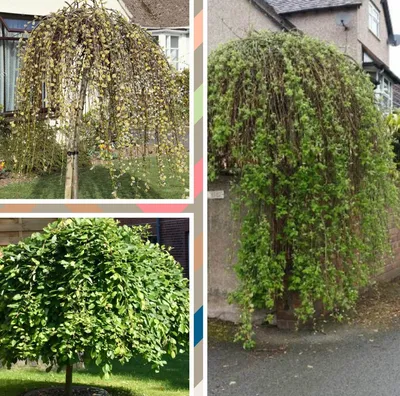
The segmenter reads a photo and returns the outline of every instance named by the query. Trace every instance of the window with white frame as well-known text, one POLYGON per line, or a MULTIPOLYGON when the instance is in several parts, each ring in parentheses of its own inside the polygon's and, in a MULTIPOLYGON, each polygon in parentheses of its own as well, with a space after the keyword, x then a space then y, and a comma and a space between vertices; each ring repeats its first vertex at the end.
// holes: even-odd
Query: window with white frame
POLYGON ((379 10, 371 0, 369 3, 369 28, 373 34, 379 38, 380 34, 380 12, 379 10))
POLYGON ((21 38, 27 38, 25 31, 32 31, 32 26, 26 26, 31 19, 16 15, 1 15, 0 18, 0 103, 3 112, 10 112, 14 110, 15 100, 16 83, 18 72, 19 63, 18 48, 18 43, 21 38))
POLYGON ((166 45, 165 50, 166 56, 170 61, 173 66, 177 69, 179 69, 179 36, 166 35, 166 45))
POLYGON ((380 84, 377 88, 377 96, 379 104, 383 111, 388 112, 392 111, 393 105, 393 86, 392 81, 385 77, 382 77, 380 84))

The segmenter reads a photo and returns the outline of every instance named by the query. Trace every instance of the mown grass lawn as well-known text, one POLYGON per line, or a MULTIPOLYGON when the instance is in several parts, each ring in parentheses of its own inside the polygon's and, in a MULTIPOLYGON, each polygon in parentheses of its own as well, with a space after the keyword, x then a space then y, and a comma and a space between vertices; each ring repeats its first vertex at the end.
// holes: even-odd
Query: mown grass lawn
MULTIPOLYGON (((48 175, 38 176, 30 180, 12 183, 0 187, 0 199, 64 199, 65 174, 52 174, 48 175)), ((125 175, 119 179, 120 185, 118 191, 118 198, 123 199, 181 199, 185 193, 185 189, 189 187, 188 176, 185 188, 180 182, 173 179, 168 179, 165 187, 161 186, 159 182, 157 167, 153 158, 149 170, 149 178, 147 181, 150 187, 150 191, 144 192, 142 189, 139 197, 138 190, 130 184, 130 176, 125 175)), ((79 171, 79 182, 78 199, 113 199, 112 193, 113 189, 111 178, 108 169, 103 166, 99 165, 91 169, 87 168, 79 171)), ((141 176, 135 173, 136 178, 141 176)), ((140 182, 142 188, 144 184, 140 182)))
MULTIPOLYGON (((73 381, 75 385, 90 385, 106 389, 113 396, 189 396, 189 359, 188 354, 178 355, 175 359, 169 360, 167 365, 163 367, 158 374, 153 371, 149 365, 137 360, 123 366, 118 363, 114 364, 113 374, 109 380, 100 379, 98 368, 92 367, 74 372, 73 381)), ((9 370, 0 367, 0 396, 19 396, 29 390, 54 386, 62 386, 65 378, 64 372, 58 373, 54 372, 46 373, 44 368, 38 368, 23 366, 17 366, 9 370)))

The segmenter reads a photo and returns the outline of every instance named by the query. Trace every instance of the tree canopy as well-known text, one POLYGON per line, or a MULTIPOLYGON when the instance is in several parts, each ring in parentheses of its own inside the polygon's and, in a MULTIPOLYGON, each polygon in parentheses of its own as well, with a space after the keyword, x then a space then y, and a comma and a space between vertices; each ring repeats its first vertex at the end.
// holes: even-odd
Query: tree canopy
MULTIPOLYGON (((174 169, 170 174, 184 185, 187 172, 187 151, 184 145, 188 128, 188 104, 185 87, 177 71, 170 66, 160 47, 145 30, 129 21, 120 13, 106 8, 102 2, 95 0, 75 0, 60 10, 33 22, 33 30, 26 39, 21 39, 20 54, 21 59, 17 87, 16 111, 10 151, 15 171, 29 172, 46 157, 44 170, 51 169, 54 158, 54 138, 65 147, 64 154, 71 166, 67 178, 77 185, 77 169, 77 156, 86 138, 82 126, 84 113, 91 115, 88 121, 92 126, 91 143, 100 149, 102 161, 109 167, 117 195, 118 179, 123 175, 139 169, 143 172, 142 180, 146 189, 150 188, 146 179, 148 164, 146 158, 151 155, 157 156, 160 183, 167 183, 166 168, 174 169), (56 128, 43 128, 43 119, 51 119, 56 128), (120 162, 113 161, 117 152, 120 162)), ((137 178, 132 176, 132 184, 140 188, 137 178)))
POLYGON ((315 314, 314 303, 321 300, 325 308, 340 318, 343 312, 354 305, 360 288, 368 283, 372 274, 381 267, 390 248, 388 230, 389 207, 396 214, 399 204, 391 135, 375 102, 373 86, 367 74, 353 61, 333 46, 301 34, 261 32, 224 44, 209 57, 209 102, 210 178, 214 178, 224 171, 234 176, 232 187, 235 194, 234 211, 240 222, 239 252, 236 267, 239 286, 231 298, 242 307, 243 326, 238 336, 249 347, 253 346, 251 318, 255 308, 273 308, 277 298, 287 298, 287 291, 300 295, 301 304, 295 311, 299 320, 306 320, 315 314))
POLYGON ((179 353, 187 350, 189 341, 189 296, 188 281, 182 276, 182 269, 165 248, 147 241, 148 230, 142 227, 119 226, 113 219, 62 219, 50 224, 40 233, 36 233, 17 244, 5 247, 0 258, 0 360, 9 367, 18 360, 41 360, 50 366, 69 367, 80 361, 92 362, 101 368, 106 376, 112 371, 112 361, 117 360, 123 363, 136 356, 141 356, 157 369, 165 364, 165 358, 168 354, 173 358, 179 353))

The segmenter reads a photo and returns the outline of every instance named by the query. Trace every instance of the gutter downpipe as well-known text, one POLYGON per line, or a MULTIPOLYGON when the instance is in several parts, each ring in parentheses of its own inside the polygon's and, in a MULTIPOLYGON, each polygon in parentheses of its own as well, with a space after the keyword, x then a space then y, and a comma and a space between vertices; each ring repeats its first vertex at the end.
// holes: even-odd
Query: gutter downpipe
POLYGON ((161 244, 161 220, 162 219, 158 218, 156 220, 156 233, 157 243, 160 244, 161 244))

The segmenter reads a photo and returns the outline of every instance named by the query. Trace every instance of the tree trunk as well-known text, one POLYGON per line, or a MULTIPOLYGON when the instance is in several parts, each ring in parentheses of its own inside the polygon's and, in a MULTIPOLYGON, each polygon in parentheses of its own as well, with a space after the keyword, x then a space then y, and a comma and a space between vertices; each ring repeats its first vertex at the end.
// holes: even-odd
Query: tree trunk
POLYGON ((82 122, 87 90, 89 68, 86 68, 83 72, 79 96, 78 102, 76 108, 75 118, 73 121, 73 125, 72 134, 68 143, 67 164, 67 168, 65 186, 65 199, 78 199, 78 158, 79 136, 79 129, 82 122))
POLYGON ((72 396, 72 382, 73 366, 71 365, 67 365, 66 368, 66 378, 65 391, 65 395, 68 396, 72 396))

